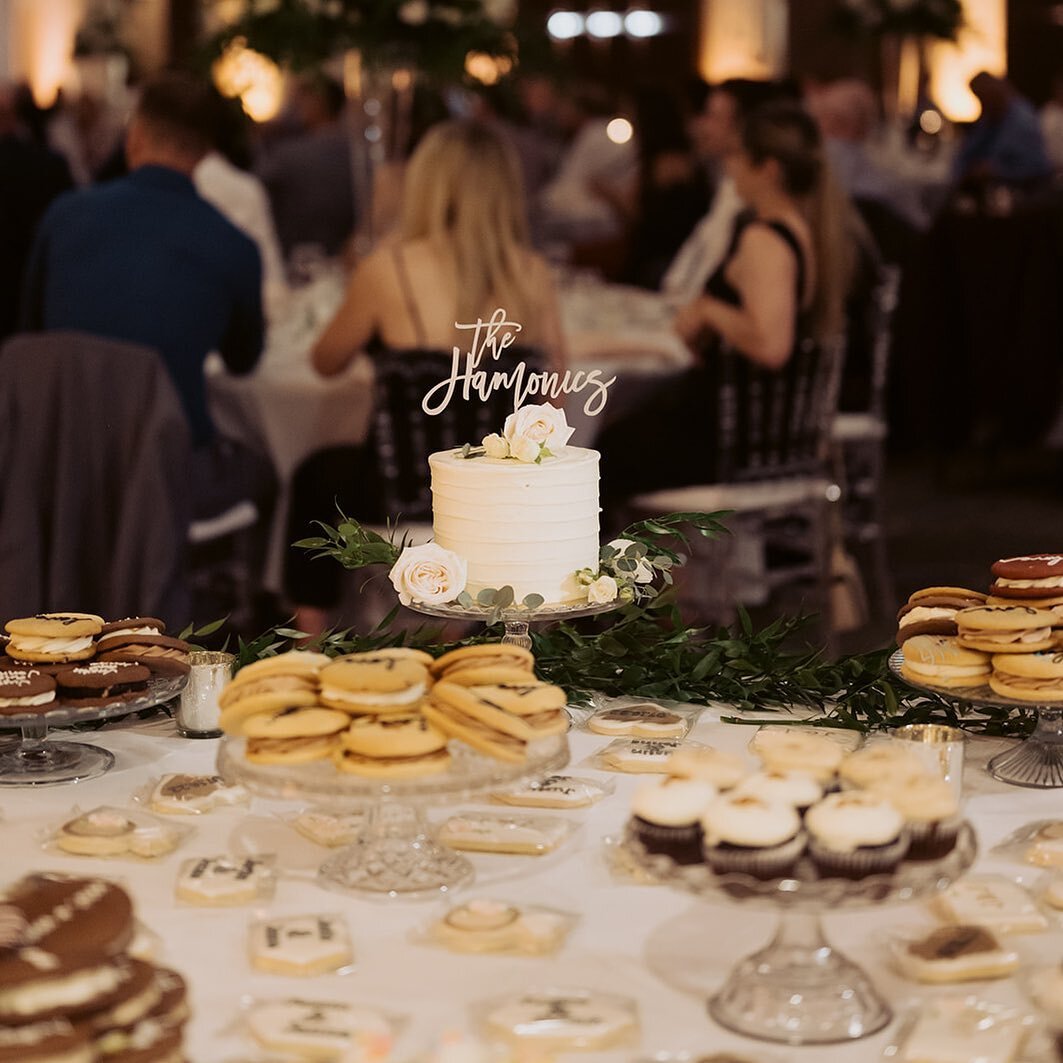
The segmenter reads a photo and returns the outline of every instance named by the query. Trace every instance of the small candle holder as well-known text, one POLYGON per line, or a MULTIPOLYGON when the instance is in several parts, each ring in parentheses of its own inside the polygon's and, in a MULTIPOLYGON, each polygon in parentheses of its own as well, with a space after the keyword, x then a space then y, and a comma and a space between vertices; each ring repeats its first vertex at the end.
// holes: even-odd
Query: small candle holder
POLYGON ((950 785, 959 799, 962 795, 962 787, 966 734, 961 729, 939 724, 911 724, 890 730, 891 739, 906 743, 917 752, 928 768, 950 785))
POLYGON ((178 731, 182 737, 198 739, 219 737, 222 733, 219 727, 220 709, 218 699, 221 692, 231 678, 235 658, 233 654, 216 651, 193 651, 189 656, 190 671, 187 682, 180 695, 175 716, 178 731))

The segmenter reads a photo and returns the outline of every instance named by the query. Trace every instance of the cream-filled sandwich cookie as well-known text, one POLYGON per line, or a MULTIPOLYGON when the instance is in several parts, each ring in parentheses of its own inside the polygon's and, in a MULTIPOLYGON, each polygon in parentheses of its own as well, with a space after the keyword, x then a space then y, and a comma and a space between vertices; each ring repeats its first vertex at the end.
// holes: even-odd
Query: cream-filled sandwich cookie
POLYGON ((460 668, 450 668, 440 679, 459 686, 501 686, 511 685, 520 686, 540 683, 534 673, 517 662, 478 665, 471 663, 460 668))
POLYGON ((896 638, 897 645, 903 645, 910 637, 918 635, 956 635, 955 613, 960 609, 980 606, 985 603, 985 594, 960 588, 928 588, 914 593, 897 614, 898 630, 896 638))
POLYGON ((498 1002, 485 1011, 484 1028, 489 1035, 503 1038, 511 1043, 531 1045, 558 1050, 569 1048, 604 1050, 615 1046, 636 1035, 638 1027, 637 1012, 633 1001, 590 991, 527 992, 498 1002))
POLYGON ((281 679, 269 679, 247 684, 243 689, 248 692, 222 703, 231 687, 222 693, 219 728, 229 735, 240 735, 244 733, 244 724, 252 718, 264 714, 275 714, 289 709, 318 707, 319 699, 315 682, 285 677, 281 679), (266 689, 269 683, 279 682, 287 689, 266 689))
POLYGON ((249 801, 249 793, 244 786, 227 784, 220 776, 173 773, 162 776, 152 791, 149 800, 149 807, 156 813, 177 815, 206 813, 216 808, 244 804, 249 801))
POLYGON ((995 654, 1012 653, 1029 653, 1052 649, 1055 643, 1052 626, 1059 621, 1055 613, 1030 606, 984 606, 957 612, 958 641, 961 646, 995 654))
POLYGON ((990 589, 992 594, 1011 598, 1030 599, 1058 597, 1063 594, 1063 555, 1058 554, 1034 554, 998 560, 990 567, 995 580, 990 589))
POLYGON ((307 915, 281 917, 254 922, 250 929, 250 956, 254 967, 265 972, 292 975, 310 975, 327 973, 349 965, 354 958, 346 922, 338 915, 307 915))
POLYGON ((330 759, 339 748, 339 739, 336 734, 316 737, 300 738, 247 738, 245 749, 245 758, 252 763, 268 765, 297 765, 330 759))
POLYGON ((339 847, 351 844, 360 837, 365 827, 366 815, 362 810, 350 812, 331 812, 314 809, 308 809, 299 813, 291 819, 291 825, 302 835, 311 841, 326 847, 339 847))
POLYGON ((588 729, 597 734, 652 738, 682 738, 688 730, 687 722, 681 715, 654 704, 640 705, 602 709, 592 715, 587 722, 588 729))
POLYGON ((153 617, 128 617, 122 619, 105 623, 98 636, 98 643, 102 644, 109 637, 152 634, 157 635, 162 635, 166 633, 166 625, 164 621, 153 617))
POLYGON ((416 659, 372 652, 337 658, 320 672, 321 702, 327 706, 353 714, 377 714, 407 710, 417 705, 427 692, 429 684, 429 674, 425 664, 416 659))
POLYGON ((464 712, 454 704, 453 699, 437 699, 434 694, 422 704, 421 711, 431 724, 448 736, 463 742, 472 748, 493 758, 512 763, 523 763, 527 754, 527 740, 500 730, 491 725, 464 712))
POLYGON ((405 757, 401 756, 386 757, 366 756, 341 746, 333 752, 333 762, 339 771, 371 778, 390 779, 416 778, 440 773, 448 769, 451 763, 451 756, 445 748, 429 753, 405 757))
POLYGON ((170 969, 156 967, 155 971, 156 981, 160 991, 160 998, 158 1003, 152 1010, 149 1016, 170 1027, 180 1027, 190 1019, 191 1013, 187 1000, 187 984, 181 975, 170 969))
POLYGON ((222 696, 221 700, 234 696, 237 688, 269 679, 294 678, 315 682, 321 670, 331 662, 331 658, 321 653, 302 650, 293 650, 288 652, 261 659, 244 666, 233 677, 222 696))
POLYGON ((99 651, 102 660, 128 661, 144 665, 157 674, 167 676, 187 675, 190 669, 189 658, 192 651, 191 645, 183 640, 164 635, 126 635, 109 637, 106 648, 99 651))
POLYGON ((122 989, 120 997, 90 1016, 84 1021, 94 1037, 99 1037, 117 1028, 128 1028, 148 1017, 161 1001, 162 991, 153 965, 133 958, 130 962, 131 976, 122 989))
POLYGON ((0 716, 46 712, 55 707, 57 686, 56 681, 53 677, 35 669, 12 669, 0 671, 0 716))
POLYGON ((272 887, 273 874, 270 862, 260 858, 234 858, 226 856, 187 859, 180 865, 175 890, 177 899, 190 904, 209 906, 227 906, 253 903, 272 887))
POLYGON ((955 636, 919 635, 908 639, 904 644, 904 660, 900 669, 902 676, 915 684, 951 688, 977 687, 987 684, 991 670, 989 653, 961 646, 955 636))
POLYGON ((437 658, 431 666, 432 675, 437 679, 448 678, 465 669, 497 666, 515 668, 525 673, 533 673, 535 661, 533 654, 522 647, 507 643, 484 643, 477 645, 462 647, 450 651, 437 658))
POLYGON ((567 821, 554 817, 484 812, 470 812, 450 817, 440 828, 438 838, 440 843, 457 850, 528 855, 542 855, 553 851, 569 837, 573 828, 567 821))
POLYGON ((602 767, 608 770, 626 773, 662 773, 668 770, 666 766, 671 758, 681 747, 682 743, 676 739, 617 738, 598 753, 602 767))
POLYGON ((943 984, 1008 977, 1019 968, 1019 956, 1013 949, 1005 948, 992 932, 980 926, 958 925, 938 928, 923 936, 910 940, 893 940, 892 947, 894 962, 903 975, 920 983, 943 984))
POLYGON ((1056 872, 1050 878, 1044 887, 1041 895, 1045 903, 1057 910, 1063 909, 1063 874, 1056 872))
POLYGON ((430 936, 436 943, 457 952, 474 953, 501 952, 531 954, 544 954, 558 949, 566 934, 571 921, 564 914, 537 907, 514 906, 504 901, 476 898, 451 909, 431 926, 430 936))
POLYGON ((341 1060, 369 1060, 386 1058, 390 1051, 392 1033, 389 1021, 379 1012, 347 1002, 309 1000, 298 998, 259 1001, 252 1005, 246 1015, 247 1028, 257 1043, 268 1051, 295 1055, 302 1059, 336 1063, 341 1060))
POLYGON ((563 710, 567 703, 567 696, 563 688, 529 677, 521 683, 513 681, 481 684, 457 684, 465 687, 474 696, 488 696, 502 709, 515 715, 526 717, 563 710))
POLYGON ((1001 933, 1036 933, 1047 928, 1048 920, 1022 886, 1002 876, 984 875, 972 875, 954 883, 930 903, 944 921, 960 925, 976 925, 1001 933))
POLYGON ((482 686, 463 687, 441 680, 432 688, 431 704, 437 711, 445 713, 456 721, 467 720, 526 742, 565 733, 568 729, 568 717, 561 707, 543 709, 537 699, 508 696, 505 690, 482 686))
POLYGON ((419 713, 408 713, 381 717, 346 717, 347 726, 340 739, 344 748, 368 757, 388 758, 393 757, 414 757, 434 753, 445 748, 447 743, 447 736, 419 713))
POLYGON ((96 660, 81 665, 73 664, 56 674, 57 696, 64 706, 81 707, 97 707, 138 698, 145 693, 152 674, 147 667, 130 662, 96 660))
POLYGON ((591 779, 562 775, 551 775, 535 780, 531 780, 504 791, 495 792, 492 796, 495 801, 512 806, 562 808, 584 807, 596 803, 610 792, 605 786, 591 779))
POLYGON ((245 718, 241 727, 241 733, 248 738, 266 739, 312 738, 339 734, 350 725, 350 716, 342 711, 316 706, 294 706, 263 713, 257 713, 245 718))
POLYGON ((989 686, 1001 696, 1018 700, 1040 703, 1050 703, 1063 702, 1063 649, 1025 654, 998 654, 993 657, 993 673, 989 678, 989 686))
POLYGON ((95 638, 103 627, 103 619, 93 614, 72 613, 44 613, 29 617, 8 621, 4 627, 9 637, 5 650, 8 656, 16 660, 43 663, 87 660, 96 654, 95 638))
POLYGON ((112 1030, 97 1040, 96 1045, 99 1059, 111 1063, 183 1063, 183 1034, 180 1028, 175 1029, 157 1019, 148 1017, 129 1028, 112 1030))
POLYGON ((74 1026, 66 1018, 57 1018, 14 1026, 0 1026, 0 1063, 94 1063, 97 1057, 88 1032, 74 1026))

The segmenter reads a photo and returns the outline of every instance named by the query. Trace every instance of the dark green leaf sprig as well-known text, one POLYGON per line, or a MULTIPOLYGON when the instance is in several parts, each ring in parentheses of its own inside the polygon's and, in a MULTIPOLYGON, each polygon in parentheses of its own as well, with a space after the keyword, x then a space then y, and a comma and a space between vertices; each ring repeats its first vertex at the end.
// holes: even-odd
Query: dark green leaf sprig
POLYGON ((324 532, 323 536, 308 537, 293 543, 294 547, 313 551, 312 558, 332 558, 348 569, 357 569, 377 564, 394 565, 401 553, 411 542, 406 534, 396 543, 397 527, 389 521, 387 525, 387 535, 382 535, 339 511, 340 521, 337 527, 318 521, 313 522, 324 532))

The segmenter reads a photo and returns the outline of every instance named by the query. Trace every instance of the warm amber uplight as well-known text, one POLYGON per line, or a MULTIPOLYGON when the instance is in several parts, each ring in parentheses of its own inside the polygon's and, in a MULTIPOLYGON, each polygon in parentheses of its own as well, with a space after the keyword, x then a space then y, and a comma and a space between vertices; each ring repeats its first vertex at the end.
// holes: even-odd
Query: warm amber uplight
POLYGON ((256 122, 265 122, 276 116, 282 105, 284 93, 284 76, 278 65, 264 55, 248 48, 243 38, 235 38, 212 67, 215 85, 223 95, 233 98, 239 98, 246 113, 256 122))
POLYGON ((698 65, 701 76, 711 82, 733 77, 768 78, 781 76, 786 67, 789 5, 785 0, 701 0, 701 26, 698 53, 698 65))
POLYGON ((494 85, 513 69, 513 60, 506 56, 494 56, 481 52, 469 52, 466 57, 465 64, 465 74, 484 85, 494 85))
POLYGON ((48 107, 54 103, 59 90, 70 76, 75 33, 83 13, 77 0, 54 0, 30 2, 23 1, 11 5, 9 28, 11 32, 10 44, 2 42, 5 48, 9 47, 13 70, 27 78, 38 106, 48 107))
POLYGON ((955 122, 973 121, 980 115, 980 105, 967 86, 971 77, 983 69, 1000 76, 1006 72, 1006 0, 963 0, 964 26, 955 44, 934 44, 931 54, 931 96, 946 118, 955 122))

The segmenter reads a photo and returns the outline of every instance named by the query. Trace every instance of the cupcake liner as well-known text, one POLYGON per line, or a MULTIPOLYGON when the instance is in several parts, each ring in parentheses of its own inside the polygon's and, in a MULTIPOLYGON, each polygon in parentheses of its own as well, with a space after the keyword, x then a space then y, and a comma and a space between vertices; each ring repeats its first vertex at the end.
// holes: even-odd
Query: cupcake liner
POLYGON ((769 847, 747 847, 725 843, 709 844, 705 846, 705 860, 716 874, 744 873, 760 879, 784 878, 792 873, 798 859, 804 851, 807 839, 803 831, 792 838, 778 845, 769 847))
POLYGON ((814 838, 809 841, 809 854, 823 877, 836 877, 852 879, 860 879, 873 875, 893 872, 905 856, 909 846, 908 829, 903 829, 894 841, 876 846, 863 846, 851 851, 833 850, 814 838))
POLYGON ((962 818, 958 815, 946 819, 924 823, 916 823, 908 822, 907 827, 910 845, 904 859, 914 861, 927 861, 942 859, 955 848, 962 824, 962 818))
POLYGON ((650 822, 638 816, 632 816, 631 821, 633 832, 648 853, 664 855, 683 865, 702 863, 704 859, 702 848, 703 835, 700 823, 680 826, 668 826, 650 822))

